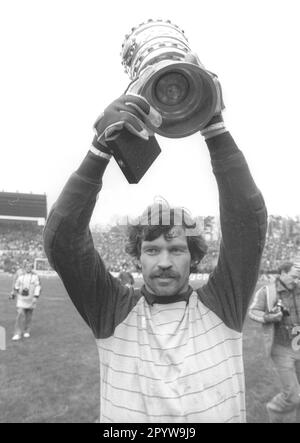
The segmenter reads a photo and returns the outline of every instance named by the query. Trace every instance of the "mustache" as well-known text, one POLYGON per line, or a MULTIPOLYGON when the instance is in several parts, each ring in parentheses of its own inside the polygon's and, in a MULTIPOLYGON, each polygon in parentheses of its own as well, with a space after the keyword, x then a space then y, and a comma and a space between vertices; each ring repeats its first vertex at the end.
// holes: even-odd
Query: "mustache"
POLYGON ((175 272, 170 270, 165 270, 167 271, 160 271, 154 272, 149 276, 152 278, 178 278, 179 274, 175 272))

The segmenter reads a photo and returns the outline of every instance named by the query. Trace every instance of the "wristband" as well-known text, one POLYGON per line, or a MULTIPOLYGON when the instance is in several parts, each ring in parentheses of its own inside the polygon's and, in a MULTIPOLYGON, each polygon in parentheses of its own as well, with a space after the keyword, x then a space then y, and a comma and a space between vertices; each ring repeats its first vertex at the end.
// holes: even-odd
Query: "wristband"
POLYGON ((219 121, 221 122, 214 123, 206 127, 202 130, 201 131, 201 135, 205 137, 205 140, 214 137, 223 133, 227 132, 227 130, 223 121, 219 121))
POLYGON ((93 154, 99 157, 106 159, 108 162, 111 159, 112 155, 104 152, 98 149, 92 145, 91 144, 90 150, 93 154))

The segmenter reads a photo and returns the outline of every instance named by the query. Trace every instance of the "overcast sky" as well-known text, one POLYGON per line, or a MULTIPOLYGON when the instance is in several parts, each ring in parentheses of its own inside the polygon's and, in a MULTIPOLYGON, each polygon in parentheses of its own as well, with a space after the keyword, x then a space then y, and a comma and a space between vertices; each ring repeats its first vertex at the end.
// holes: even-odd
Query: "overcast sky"
MULTIPOLYGON (((105 107, 123 92, 129 81, 121 66, 120 51, 125 34, 134 26, 150 18, 169 19, 183 28, 191 46, 207 69, 217 73, 222 85, 225 104, 224 121, 247 159, 256 183, 263 192, 269 212, 285 215, 300 214, 299 183, 300 150, 299 137, 300 75, 299 49, 300 35, 299 0, 216 0, 212 1, 190 0, 152 0, 145 2, 134 0, 97 1, 93 0, 2 0, 0 6, 1 69, 0 74, 0 146, 1 152, 0 175, 0 191, 47 193, 49 208, 58 196, 69 175, 76 169, 87 151, 93 137, 92 127, 95 120, 105 107)), ((157 137, 163 152, 138 185, 129 185, 114 161, 111 161, 104 178, 104 183, 93 218, 93 223, 107 222, 115 214, 139 214, 155 196, 163 196, 170 204, 186 206, 195 215, 217 214, 218 210, 217 192, 206 146, 200 135, 177 140, 157 137)))

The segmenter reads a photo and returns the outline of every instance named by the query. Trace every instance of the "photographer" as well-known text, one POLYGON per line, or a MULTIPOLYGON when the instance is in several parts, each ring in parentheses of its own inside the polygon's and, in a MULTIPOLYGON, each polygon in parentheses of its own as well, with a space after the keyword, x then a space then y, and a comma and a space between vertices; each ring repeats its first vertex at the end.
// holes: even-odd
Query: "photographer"
POLYGON ((33 265, 27 261, 24 268, 24 272, 16 279, 13 290, 12 297, 13 298, 17 297, 16 307, 17 309, 17 314, 14 334, 12 338, 13 341, 17 341, 21 339, 23 334, 24 338, 30 338, 30 330, 32 321, 33 311, 34 310, 41 291, 41 286, 39 278, 33 270, 33 265))
POLYGON ((249 317, 253 320, 262 323, 264 330, 264 335, 267 352, 273 362, 281 382, 282 387, 282 391, 273 398, 267 405, 267 407, 271 422, 295 421, 300 404, 300 339, 298 342, 298 334, 300 323, 300 268, 296 263, 290 262, 284 262, 278 270, 279 276, 274 283, 259 289, 255 295, 254 300, 249 310, 249 317))

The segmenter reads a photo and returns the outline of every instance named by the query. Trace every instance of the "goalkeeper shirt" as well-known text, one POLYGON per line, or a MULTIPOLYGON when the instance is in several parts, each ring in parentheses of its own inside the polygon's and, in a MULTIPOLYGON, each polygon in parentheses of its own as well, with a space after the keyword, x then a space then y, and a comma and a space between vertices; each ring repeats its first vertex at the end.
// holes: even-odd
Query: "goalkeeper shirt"
POLYGON ((44 246, 50 263, 60 276, 77 310, 93 332, 98 347, 100 362, 100 422, 245 422, 245 391, 242 352, 242 328, 248 305, 256 284, 265 238, 267 222, 266 208, 261 194, 254 182, 242 153, 237 148, 228 131, 207 141, 219 192, 222 238, 217 265, 204 286, 196 291, 190 290, 185 294, 163 297, 151 295, 144 288, 137 290, 124 286, 107 271, 99 253, 94 246, 89 223, 102 183, 102 176, 108 161, 89 152, 80 167, 70 178, 49 215, 44 232, 44 246))

